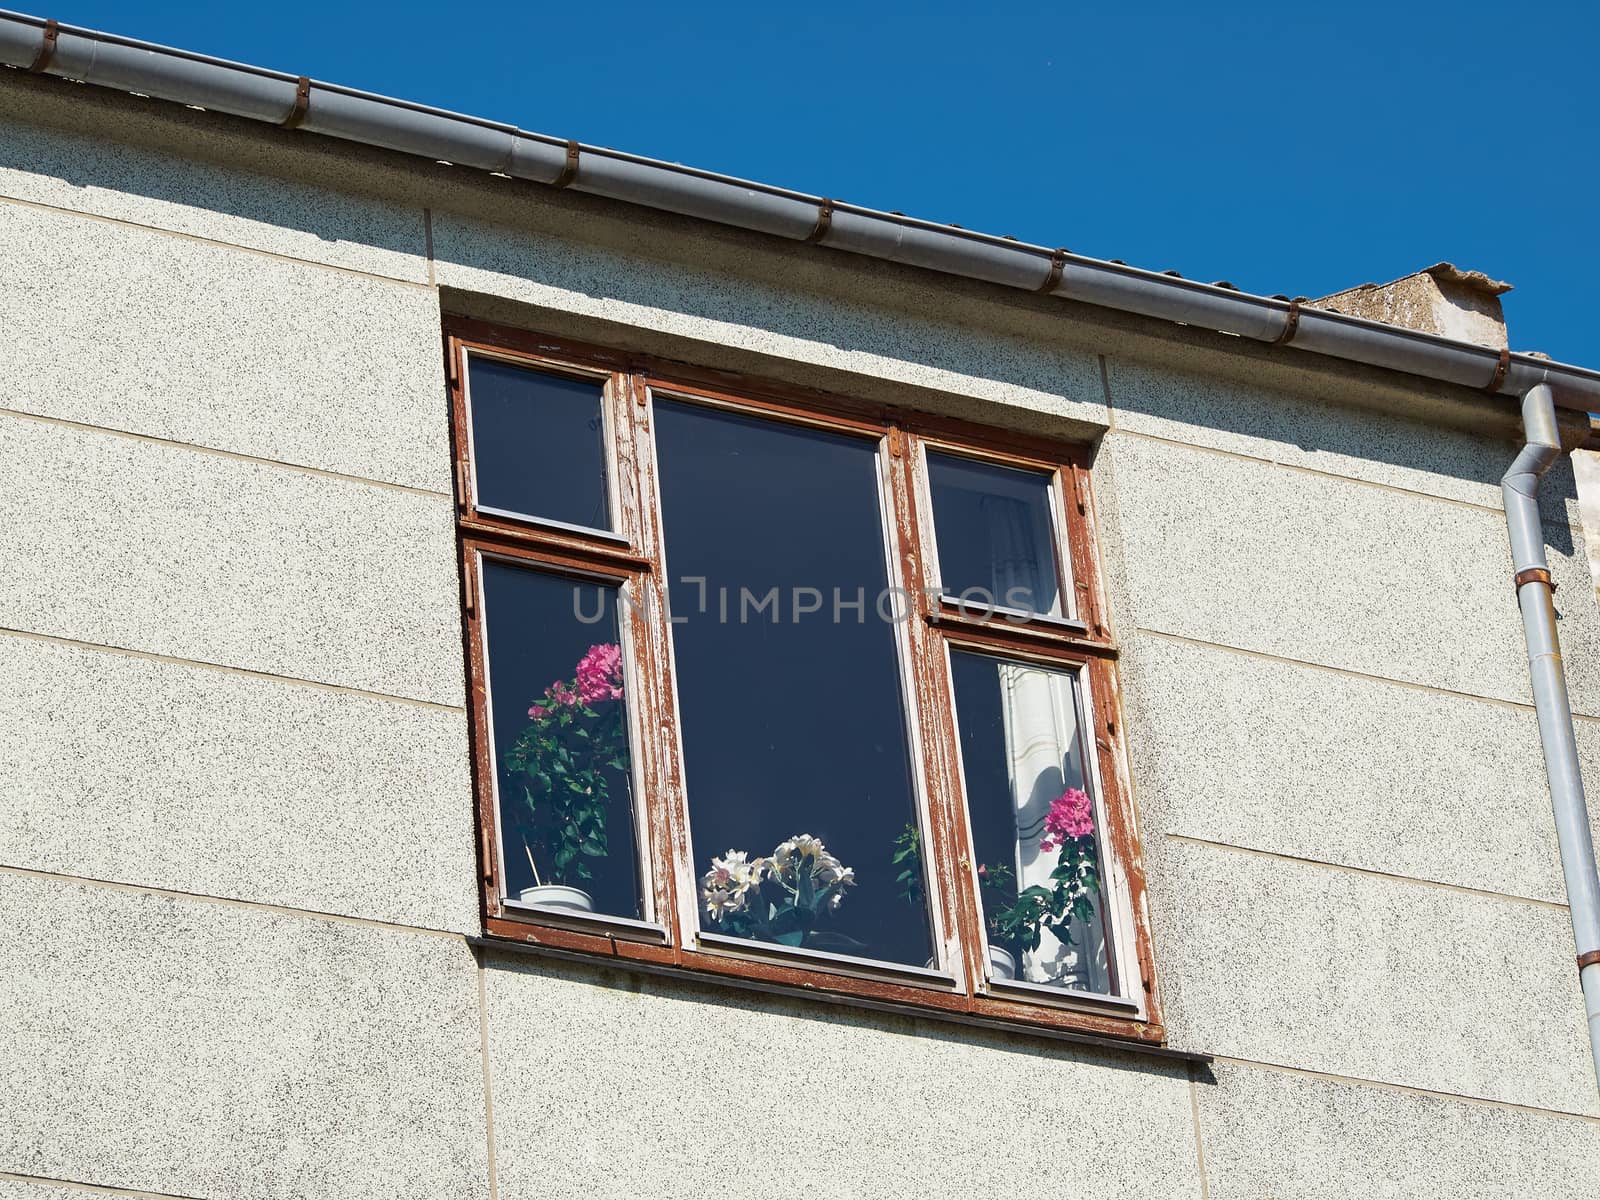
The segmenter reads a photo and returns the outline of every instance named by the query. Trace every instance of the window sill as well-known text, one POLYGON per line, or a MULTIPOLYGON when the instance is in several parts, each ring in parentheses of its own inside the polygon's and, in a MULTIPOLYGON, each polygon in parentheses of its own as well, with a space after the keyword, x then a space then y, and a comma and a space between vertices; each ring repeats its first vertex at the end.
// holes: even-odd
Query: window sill
POLYGON ((580 929, 576 920, 558 925, 542 923, 547 914, 538 911, 539 925, 528 919, 488 918, 486 936, 466 939, 481 952, 538 956, 630 970, 704 986, 725 986, 979 1028, 1126 1050, 1192 1062, 1210 1062, 1209 1056, 1165 1047, 1165 1029, 1139 1018, 1134 1002, 1006 983, 988 983, 973 997, 955 990, 955 978, 934 970, 881 968, 855 970, 827 969, 755 950, 738 939, 712 938, 703 947, 681 948, 667 944, 664 929, 659 939, 641 940, 608 921, 603 932, 592 922, 580 929))

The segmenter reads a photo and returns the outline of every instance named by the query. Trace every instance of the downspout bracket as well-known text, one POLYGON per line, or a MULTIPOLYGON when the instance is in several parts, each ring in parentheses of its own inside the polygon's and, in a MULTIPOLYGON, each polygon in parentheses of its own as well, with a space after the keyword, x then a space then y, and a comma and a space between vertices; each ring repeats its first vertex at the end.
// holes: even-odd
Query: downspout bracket
POLYGON ((1548 586, 1553 594, 1558 586, 1553 580, 1550 572, 1547 568, 1537 567, 1530 567, 1517 572, 1514 577, 1515 588, 1519 590, 1525 584, 1531 582, 1541 582, 1548 586))
POLYGON ((1593 966, 1600 965, 1600 950, 1593 950, 1577 956, 1577 964, 1580 972, 1588 967, 1593 966))

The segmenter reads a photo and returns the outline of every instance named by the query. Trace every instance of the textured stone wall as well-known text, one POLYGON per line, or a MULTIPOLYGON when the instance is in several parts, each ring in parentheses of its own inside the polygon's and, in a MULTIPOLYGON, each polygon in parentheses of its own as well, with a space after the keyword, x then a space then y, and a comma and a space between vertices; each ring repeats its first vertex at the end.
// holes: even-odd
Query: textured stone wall
MULTIPOLYGON (((0 311, 7 379, 0 439, 0 1198, 59 1200, 101 1189, 172 1198, 741 1195, 796 1166, 837 1196, 916 1196, 1005 1191, 1151 1197, 1582 1194, 1600 1139, 1495 486, 1509 449, 1497 436, 1398 416, 1392 380, 1306 375, 1076 312, 486 181, 58 83, 0 78, 0 311), (1158 964, 1174 1044, 1220 1056, 1213 1078, 1146 1058, 501 955, 473 957, 477 913, 439 318, 440 305, 1002 423, 1104 436, 1094 476, 1121 637, 1131 765, 1147 841, 1158 964), (779 1074, 803 1106, 751 1100, 752 1084, 779 1074)), ((1600 778, 1600 616, 1585 585, 1558 594, 1588 769, 1600 778)), ((1582 583, 1581 533, 1567 473, 1553 481, 1545 515, 1558 580, 1582 583)))

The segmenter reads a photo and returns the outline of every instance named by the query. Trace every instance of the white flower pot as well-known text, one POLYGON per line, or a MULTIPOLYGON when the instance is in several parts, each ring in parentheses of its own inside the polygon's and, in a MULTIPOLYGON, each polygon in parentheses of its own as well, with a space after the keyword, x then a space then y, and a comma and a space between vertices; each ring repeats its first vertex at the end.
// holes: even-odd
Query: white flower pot
POLYGON ((592 913, 594 909, 593 900, 587 893, 577 888, 564 885, 551 884, 524 888, 519 892, 519 900, 524 904, 583 913, 592 913))
POLYGON ((1017 965, 1014 957, 1010 952, 1002 948, 991 946, 988 950, 990 978, 994 980, 1015 980, 1017 965))

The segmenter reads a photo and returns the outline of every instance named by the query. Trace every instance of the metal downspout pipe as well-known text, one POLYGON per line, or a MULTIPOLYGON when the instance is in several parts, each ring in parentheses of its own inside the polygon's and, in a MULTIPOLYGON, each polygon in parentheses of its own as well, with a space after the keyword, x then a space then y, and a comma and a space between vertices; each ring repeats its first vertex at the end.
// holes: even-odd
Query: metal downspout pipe
POLYGON ((1516 593, 1524 628, 1532 687, 1576 947, 1596 1080, 1600 1086, 1600 885, 1560 651, 1538 497, 1541 479, 1562 453, 1551 387, 1541 382, 1529 390, 1521 402, 1525 444, 1501 481, 1515 574, 1516 593))

